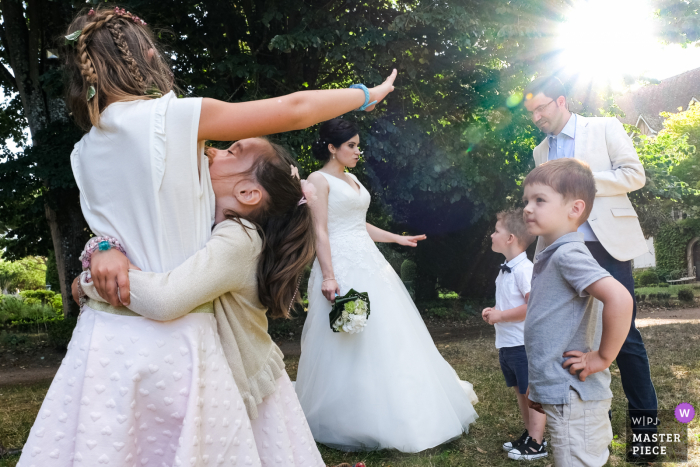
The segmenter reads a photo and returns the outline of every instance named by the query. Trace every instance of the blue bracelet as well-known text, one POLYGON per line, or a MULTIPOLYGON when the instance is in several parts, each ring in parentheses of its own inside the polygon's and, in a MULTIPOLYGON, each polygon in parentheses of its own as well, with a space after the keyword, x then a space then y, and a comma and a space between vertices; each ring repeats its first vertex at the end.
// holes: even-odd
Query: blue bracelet
POLYGON ((357 109, 355 110, 359 111, 363 111, 368 107, 377 103, 377 101, 369 102, 370 96, 368 88, 363 84, 353 84, 348 88, 353 89, 362 89, 365 95, 365 103, 357 109))

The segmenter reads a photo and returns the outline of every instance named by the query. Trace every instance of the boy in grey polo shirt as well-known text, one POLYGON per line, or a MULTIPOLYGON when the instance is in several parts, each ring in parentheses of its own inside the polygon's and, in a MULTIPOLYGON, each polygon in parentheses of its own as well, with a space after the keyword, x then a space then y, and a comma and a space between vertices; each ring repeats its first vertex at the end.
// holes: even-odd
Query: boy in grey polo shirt
POLYGON ((546 414, 556 467, 583 466, 599 467, 606 463, 609 455, 608 446, 613 437, 608 412, 611 400, 609 366, 616 357, 627 335, 632 315, 632 299, 628 291, 593 259, 577 229, 588 218, 595 196, 595 181, 588 165, 576 159, 558 159, 543 164, 532 171, 524 181, 524 218, 531 234, 541 236, 547 247, 536 256, 524 332, 524 340, 528 358, 530 407, 546 414))

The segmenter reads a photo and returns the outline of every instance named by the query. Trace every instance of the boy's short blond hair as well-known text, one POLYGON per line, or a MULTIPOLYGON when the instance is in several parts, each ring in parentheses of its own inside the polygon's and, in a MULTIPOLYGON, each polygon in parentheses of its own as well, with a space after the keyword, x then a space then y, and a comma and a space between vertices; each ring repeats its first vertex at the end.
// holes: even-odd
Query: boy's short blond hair
POLYGON ((523 188, 529 185, 539 184, 548 186, 563 196, 566 201, 581 199, 585 204, 585 208, 579 220, 579 225, 583 224, 588 218, 592 209, 596 194, 595 180, 588 164, 582 161, 571 158, 562 158, 543 163, 528 174, 523 184, 523 188))
POLYGON ((515 236, 518 241, 519 245, 525 249, 534 241, 536 237, 528 232, 527 227, 524 221, 522 208, 500 211, 497 215, 497 220, 501 222, 507 231, 515 236))

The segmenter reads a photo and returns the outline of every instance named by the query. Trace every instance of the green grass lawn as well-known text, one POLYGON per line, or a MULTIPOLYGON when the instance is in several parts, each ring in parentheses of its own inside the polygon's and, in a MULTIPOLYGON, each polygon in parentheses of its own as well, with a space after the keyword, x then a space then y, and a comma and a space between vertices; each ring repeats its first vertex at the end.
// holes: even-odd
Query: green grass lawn
MULTIPOLYGON (((471 427, 470 432, 453 442, 418 454, 404 454, 393 451, 381 451, 369 453, 345 453, 319 446, 324 459, 329 466, 344 462, 352 463, 363 461, 369 466, 400 467, 418 466, 431 467, 511 466, 522 465, 508 459, 500 446, 503 441, 519 436, 522 431, 513 390, 505 387, 492 338, 439 344, 440 352, 453 366, 461 378, 471 381, 481 401, 475 407, 480 417, 471 427)), ((652 375, 662 409, 673 409, 679 402, 689 402, 700 409, 700 324, 671 324, 641 328, 650 356, 652 375)), ((7 448, 18 448, 24 442, 49 384, 38 384, 26 387, 0 387, 0 442, 7 448)), ((617 439, 613 441, 612 454, 608 466, 624 466, 625 401, 619 378, 619 371, 613 365, 613 429, 617 439)), ((700 435, 700 410, 695 420, 690 425, 690 440, 689 459, 688 466, 700 466, 700 435)), ((287 369, 293 380, 296 376, 298 358, 287 358, 287 369)), ((526 464, 533 467, 552 465, 552 457, 526 464)), ((0 461, 0 467, 10 467, 16 464, 17 457, 0 461)), ((487 326, 480 323, 474 326, 487 326)))

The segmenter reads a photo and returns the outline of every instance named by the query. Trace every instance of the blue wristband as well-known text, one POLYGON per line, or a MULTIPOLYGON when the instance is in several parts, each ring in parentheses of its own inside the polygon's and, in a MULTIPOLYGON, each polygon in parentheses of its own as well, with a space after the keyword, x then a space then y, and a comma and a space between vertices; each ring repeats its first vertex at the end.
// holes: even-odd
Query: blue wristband
POLYGON ((370 96, 368 88, 363 84, 353 84, 348 88, 353 89, 362 89, 365 95, 365 100, 364 104, 357 109, 355 110, 359 111, 363 111, 368 107, 377 103, 377 101, 369 102, 370 96))

